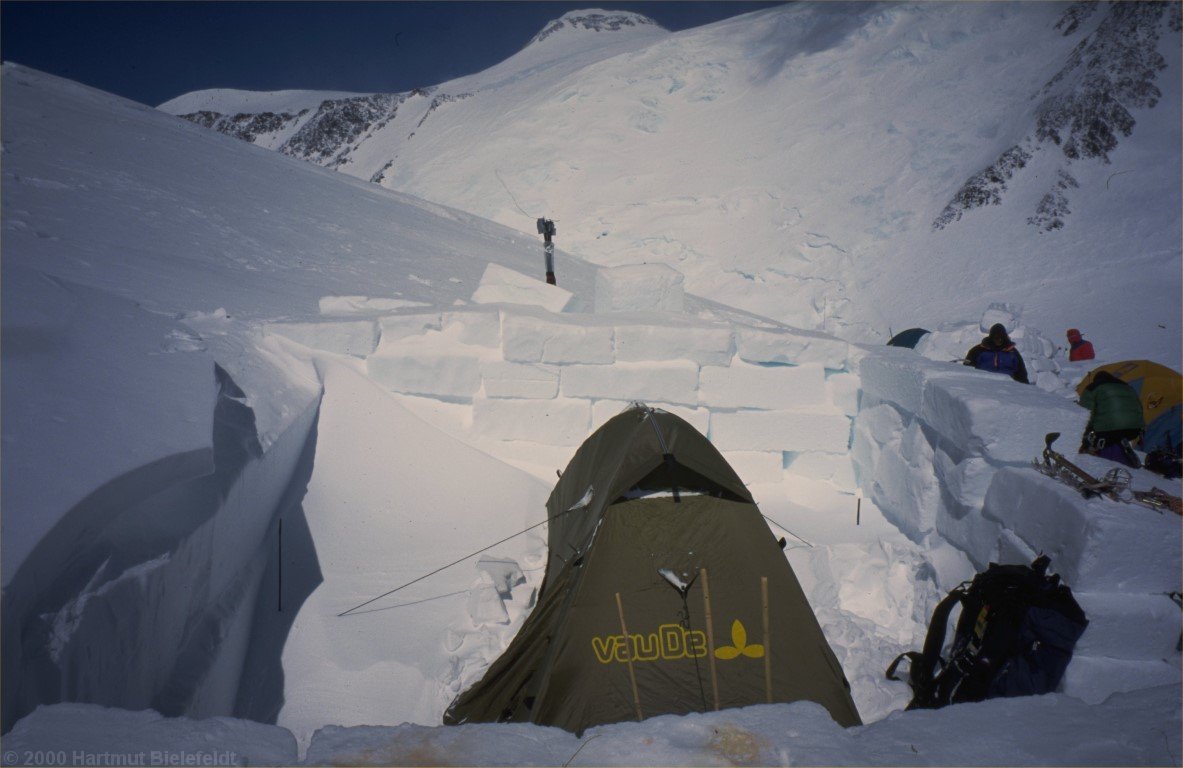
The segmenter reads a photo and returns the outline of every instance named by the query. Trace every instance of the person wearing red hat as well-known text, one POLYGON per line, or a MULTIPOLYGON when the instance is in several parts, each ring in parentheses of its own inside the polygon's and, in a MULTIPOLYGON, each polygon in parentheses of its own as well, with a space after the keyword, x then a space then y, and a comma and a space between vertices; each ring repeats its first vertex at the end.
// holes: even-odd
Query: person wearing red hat
POLYGON ((1095 358, 1095 353, 1092 343, 1083 339, 1081 332, 1077 329, 1069 329, 1067 332, 1067 339, 1070 345, 1069 360, 1073 362, 1087 360, 1091 360, 1095 358))

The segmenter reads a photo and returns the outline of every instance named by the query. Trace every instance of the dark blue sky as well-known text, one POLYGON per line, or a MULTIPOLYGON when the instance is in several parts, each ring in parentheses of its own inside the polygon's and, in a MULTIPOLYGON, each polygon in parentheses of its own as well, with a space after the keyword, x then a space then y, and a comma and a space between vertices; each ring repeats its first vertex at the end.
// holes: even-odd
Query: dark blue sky
POLYGON ((401 92, 483 70, 518 51, 551 20, 570 10, 592 8, 633 10, 645 14, 673 32, 779 4, 774 2, 547 2, 37 2, 6 0, 0 3, 0 58, 90 85, 153 106, 185 92, 220 87, 265 90, 296 88, 366 92, 401 92))

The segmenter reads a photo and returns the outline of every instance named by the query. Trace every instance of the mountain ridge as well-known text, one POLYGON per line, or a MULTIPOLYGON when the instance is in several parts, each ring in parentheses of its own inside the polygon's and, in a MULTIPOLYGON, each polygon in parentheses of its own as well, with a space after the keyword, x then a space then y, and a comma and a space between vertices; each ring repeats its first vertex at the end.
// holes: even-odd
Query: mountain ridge
MULTIPOLYGON (((861 341, 884 340, 889 327, 951 319, 962 309, 939 295, 917 317, 912 286, 891 274, 898 254, 918 250, 932 254, 941 279, 954 280, 977 262, 999 260, 1021 288, 993 293, 988 300, 1036 305, 1034 286, 1044 279, 1021 254, 1042 252, 1046 269, 1082 271, 1068 290, 1101 301, 1089 273, 1101 271, 1105 256, 1132 239, 1154 252, 1179 253, 1178 215, 1167 208, 1182 196, 1169 168, 1177 165, 1179 6, 1161 3, 877 6, 799 3, 672 34, 643 26, 625 29, 626 44, 554 58, 539 57, 549 38, 485 72, 410 93, 329 100, 304 115, 186 115, 239 138, 533 233, 533 219, 545 215, 559 222, 562 247, 600 265, 662 261, 686 273, 688 290, 801 327, 821 328, 861 341), (1153 176, 1155 215, 1139 219, 1154 231, 1125 233, 1126 221, 1103 227, 1096 214, 1114 210, 1112 195, 1132 176, 1153 176)), ((1132 278, 1110 289, 1128 303, 1142 290, 1132 278)), ((1148 193, 1146 178, 1129 194, 1148 193)))

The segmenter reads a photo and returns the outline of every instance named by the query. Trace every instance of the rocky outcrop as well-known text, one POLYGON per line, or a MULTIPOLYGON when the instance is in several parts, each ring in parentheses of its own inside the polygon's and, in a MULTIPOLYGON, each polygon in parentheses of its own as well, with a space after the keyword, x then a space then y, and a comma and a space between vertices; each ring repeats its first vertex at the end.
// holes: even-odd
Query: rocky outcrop
POLYGON ((654 20, 637 13, 613 13, 578 12, 568 14, 550 23, 531 40, 531 44, 537 43, 564 29, 586 30, 596 32, 613 31, 650 25, 661 28, 654 20))
POLYGON ((306 114, 307 109, 297 114, 268 112, 258 113, 241 113, 229 116, 216 112, 204 110, 180 116, 184 119, 255 144, 261 137, 277 134, 284 130, 289 129, 302 117, 306 114))
MULTIPOLYGON (((1109 156, 1122 138, 1130 136, 1137 122, 1130 110, 1154 108, 1162 95, 1154 80, 1167 65, 1158 48, 1163 31, 1178 33, 1181 27, 1180 4, 1152 2, 1136 3, 1112 2, 1106 6, 1091 2, 1077 2, 1065 10, 1055 27, 1066 36, 1081 32, 1101 13, 1093 28, 1070 53, 1064 65, 1036 95, 1035 124, 1030 134, 1018 145, 1004 152, 995 163, 970 177, 932 224, 934 230, 943 229, 973 208, 1000 203, 1008 180, 1039 151, 1049 144, 1059 148, 1067 163, 1089 159, 1109 163, 1109 156)), ((1061 168, 1056 185, 1041 200, 1027 223, 1047 231, 1063 228, 1069 211, 1066 191, 1080 186, 1072 175, 1061 168)))
POLYGON ((315 114, 279 149, 283 153, 319 164, 332 167, 340 165, 360 137, 380 129, 395 117, 399 106, 406 100, 406 94, 388 95, 375 95, 323 101, 315 114))
POLYGON ((991 165, 971 177, 954 196, 952 200, 933 223, 933 229, 942 229, 949 224, 960 219, 964 212, 984 205, 1000 203, 1008 181, 1012 178, 1016 171, 1024 167, 1031 158, 1031 154, 1019 146, 1014 146, 1006 151, 991 165))

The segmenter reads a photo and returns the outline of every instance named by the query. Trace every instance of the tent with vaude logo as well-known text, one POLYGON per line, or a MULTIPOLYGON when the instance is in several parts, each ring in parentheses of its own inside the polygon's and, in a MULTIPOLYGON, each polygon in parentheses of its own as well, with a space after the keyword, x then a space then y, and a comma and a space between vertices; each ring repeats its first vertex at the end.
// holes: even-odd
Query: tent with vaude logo
POLYGON ((710 442, 685 421, 670 413, 635 404, 600 427, 577 451, 548 499, 548 564, 535 608, 509 647, 479 680, 454 700, 443 717, 446 724, 473 722, 528 722, 557 726, 579 734, 593 725, 772 702, 815 701, 844 727, 861 723, 844 675, 783 552, 742 481, 710 442))

